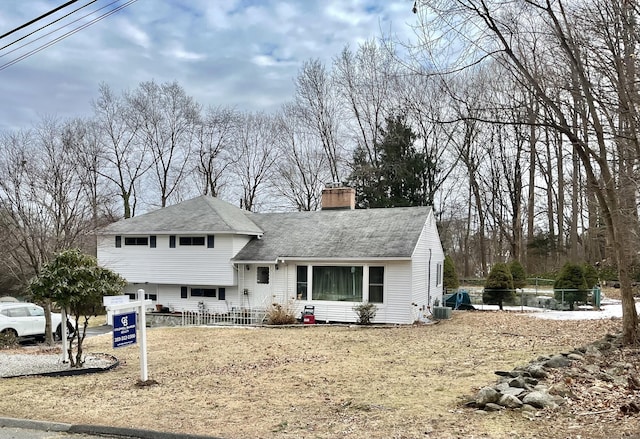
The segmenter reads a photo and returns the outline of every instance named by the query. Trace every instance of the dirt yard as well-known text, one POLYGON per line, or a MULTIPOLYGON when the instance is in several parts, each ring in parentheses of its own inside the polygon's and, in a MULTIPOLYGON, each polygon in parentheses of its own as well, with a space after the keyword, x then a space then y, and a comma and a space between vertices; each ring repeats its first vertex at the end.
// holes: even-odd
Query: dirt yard
POLYGON ((621 417, 612 409, 604 419, 587 407, 564 406, 555 411, 540 411, 532 421, 517 411, 486 413, 462 406, 479 388, 496 382, 495 370, 507 370, 541 356, 563 352, 603 337, 607 333, 619 332, 621 320, 548 321, 510 312, 454 312, 453 319, 434 325, 383 328, 336 326, 249 329, 212 327, 192 328, 163 328, 148 330, 149 379, 157 381, 157 385, 137 386, 140 374, 137 346, 112 350, 110 335, 91 338, 86 344, 86 352, 105 352, 117 356, 122 364, 115 370, 101 374, 55 378, 33 377, 0 380, 0 412, 3 416, 65 422, 141 428, 233 438, 547 438, 603 438, 622 437, 640 431, 640 415, 621 417))

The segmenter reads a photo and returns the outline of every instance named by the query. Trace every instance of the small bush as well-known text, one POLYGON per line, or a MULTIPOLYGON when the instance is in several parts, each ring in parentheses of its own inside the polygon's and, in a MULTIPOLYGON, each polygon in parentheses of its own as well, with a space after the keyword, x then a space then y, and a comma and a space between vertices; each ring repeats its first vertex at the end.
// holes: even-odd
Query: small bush
POLYGON ((371 324, 373 319, 374 319, 377 312, 377 307, 374 303, 366 302, 353 307, 353 309, 358 315, 358 324, 362 325, 366 325, 371 324))
POLYGON ((296 319, 297 309, 294 300, 288 300, 285 304, 273 303, 266 309, 266 323, 269 325, 287 325, 296 323, 296 319))

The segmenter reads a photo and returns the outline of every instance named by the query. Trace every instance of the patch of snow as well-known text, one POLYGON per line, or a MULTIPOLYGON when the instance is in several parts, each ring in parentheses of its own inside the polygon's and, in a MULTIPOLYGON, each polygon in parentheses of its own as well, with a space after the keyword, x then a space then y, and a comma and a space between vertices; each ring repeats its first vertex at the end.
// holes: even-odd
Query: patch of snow
MULTIPOLYGON (((600 310, 596 310, 589 306, 580 307, 580 310, 568 311, 551 310, 534 307, 508 306, 502 308, 507 311, 523 312, 532 317, 551 320, 590 320, 601 319, 622 318, 622 306, 620 300, 606 299, 602 301, 600 310)), ((500 308, 496 305, 483 305, 473 305, 479 310, 497 310, 500 308)), ((636 309, 640 315, 640 302, 636 302, 636 309)))

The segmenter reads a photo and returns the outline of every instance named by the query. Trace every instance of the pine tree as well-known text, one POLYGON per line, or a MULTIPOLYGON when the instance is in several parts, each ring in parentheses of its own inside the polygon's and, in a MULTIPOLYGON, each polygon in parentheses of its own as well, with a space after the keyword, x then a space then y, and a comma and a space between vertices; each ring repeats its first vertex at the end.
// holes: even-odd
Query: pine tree
POLYGON ((448 290, 453 290, 459 288, 459 280, 457 276, 455 265, 450 255, 447 255, 444 260, 443 273, 443 279, 444 287, 448 290))
POLYGON ((563 267, 554 284, 554 298, 558 301, 563 300, 569 304, 571 310, 573 310, 575 302, 586 302, 589 289, 585 275, 583 266, 567 262, 563 267))
POLYGON ((349 178, 349 184, 356 189, 358 195, 357 204, 359 208, 417 206, 426 205, 425 185, 427 170, 427 162, 423 154, 418 152, 414 145, 417 136, 407 124, 406 116, 400 114, 386 118, 386 128, 381 129, 382 140, 374 145, 374 158, 361 148, 356 149, 353 160, 353 171, 349 178))
POLYGON ((486 304, 498 304, 501 311, 503 308, 503 302, 511 300, 515 297, 514 290, 513 278, 507 264, 503 263, 496 263, 492 268, 486 281, 483 293, 483 302, 486 304))

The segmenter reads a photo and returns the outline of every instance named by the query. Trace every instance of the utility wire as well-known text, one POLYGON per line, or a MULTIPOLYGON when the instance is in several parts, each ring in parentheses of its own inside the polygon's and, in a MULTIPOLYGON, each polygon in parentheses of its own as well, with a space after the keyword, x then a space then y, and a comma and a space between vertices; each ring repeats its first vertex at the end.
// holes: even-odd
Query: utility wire
POLYGON ((4 38, 9 35, 18 31, 56 12, 78 1, 79 0, 72 0, 38 17, 0 36, 0 39, 4 38))
MULTIPOLYGON (((31 56, 76 33, 117 12, 134 3, 139 0, 130 0, 123 4, 103 14, 96 18, 73 29, 49 42, 46 43, 22 55, 15 59, 4 64, 0 65, 0 71, 1 71, 31 56)), ((96 12, 95 11, 80 18, 45 35, 46 36, 72 24, 96 12)), ((11 53, 27 45, 44 37, 43 36, 7 53, 11 53)), ((120 0, 116 0, 104 7, 99 9, 100 10, 112 5, 120 0)), ((0 57, 5 56, 6 55, 0 55, 0 57)))
MULTIPOLYGON (((34 34, 39 31, 60 21, 66 18, 84 8, 96 2, 98 0, 93 0, 88 3, 80 7, 45 25, 33 31, 10 43, 0 48, 2 50, 34 34)), ((5 55, 0 55, 0 57, 3 56, 5 55)), ((23 47, 25 46, 20 46, 23 47)))

